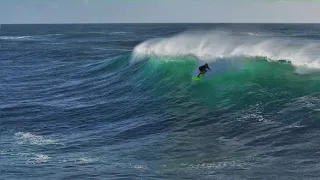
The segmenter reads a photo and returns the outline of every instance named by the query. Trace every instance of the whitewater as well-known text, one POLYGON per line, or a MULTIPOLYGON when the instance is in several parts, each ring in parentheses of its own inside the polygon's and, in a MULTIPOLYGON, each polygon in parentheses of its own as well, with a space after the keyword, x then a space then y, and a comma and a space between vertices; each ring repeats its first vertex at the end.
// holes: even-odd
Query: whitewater
POLYGON ((319 56, 320 42, 316 41, 310 42, 310 39, 301 39, 289 37, 273 37, 272 34, 267 34, 261 35, 248 32, 247 33, 239 32, 241 33, 222 31, 196 31, 194 32, 186 32, 167 38, 157 38, 145 41, 134 48, 134 59, 138 59, 147 56, 179 56, 192 55, 196 56, 198 60, 209 61, 213 61, 217 59, 243 56, 248 57, 263 57, 273 61, 283 60, 290 61, 298 70, 315 69, 320 69, 319 61, 320 62, 319 56))
POLYGON ((0 58, 0 179, 92 179, 291 179, 319 179, 320 89, 320 26, 316 24, 94 24, 48 25, 3 25, 0 34, 1 51, 0 58), (198 74, 198 67, 207 62, 211 68, 201 81, 194 82, 191 77, 198 74))

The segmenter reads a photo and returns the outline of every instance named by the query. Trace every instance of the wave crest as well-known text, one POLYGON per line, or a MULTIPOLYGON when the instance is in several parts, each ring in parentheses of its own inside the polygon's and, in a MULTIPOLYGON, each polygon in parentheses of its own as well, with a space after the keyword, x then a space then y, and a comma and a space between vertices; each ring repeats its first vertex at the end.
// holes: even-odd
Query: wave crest
POLYGON ((318 50, 320 47, 320 42, 303 39, 298 39, 290 37, 285 38, 267 37, 260 37, 234 33, 221 31, 199 31, 195 32, 186 32, 172 37, 151 39, 144 42, 136 46, 133 51, 133 61, 137 61, 148 56, 176 56, 195 55, 199 60, 214 61, 219 58, 243 56, 250 57, 264 57, 270 60, 276 61, 279 60, 285 60, 289 61, 300 70, 311 69, 320 69, 320 54, 318 50))

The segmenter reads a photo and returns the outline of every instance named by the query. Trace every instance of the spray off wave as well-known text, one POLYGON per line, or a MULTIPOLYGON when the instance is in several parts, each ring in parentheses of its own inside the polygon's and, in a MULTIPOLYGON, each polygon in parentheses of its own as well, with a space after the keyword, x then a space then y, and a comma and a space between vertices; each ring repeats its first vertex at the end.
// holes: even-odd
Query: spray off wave
POLYGON ((245 56, 246 57, 262 57, 266 58, 270 61, 274 61, 283 60, 291 62, 296 67, 298 72, 303 72, 320 69, 320 55, 318 50, 320 47, 320 42, 307 40, 298 40, 289 37, 285 38, 265 37, 260 37, 228 32, 218 31, 198 31, 196 32, 186 32, 172 37, 151 39, 144 42, 135 47, 133 53, 133 62, 138 61, 148 56, 182 56, 191 55, 196 56, 199 60, 210 61, 215 61, 216 59, 245 56))

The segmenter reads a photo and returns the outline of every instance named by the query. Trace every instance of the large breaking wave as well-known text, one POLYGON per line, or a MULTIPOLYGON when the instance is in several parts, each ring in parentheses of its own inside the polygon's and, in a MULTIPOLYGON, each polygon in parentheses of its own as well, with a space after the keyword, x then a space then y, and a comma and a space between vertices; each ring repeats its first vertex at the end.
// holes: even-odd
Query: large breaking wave
POLYGON ((263 57, 271 61, 276 61, 283 60, 291 62, 291 64, 297 68, 297 72, 308 72, 320 69, 320 52, 318 51, 320 48, 320 42, 316 41, 312 41, 305 39, 296 39, 292 37, 286 37, 256 36, 251 33, 239 34, 233 32, 217 31, 195 31, 193 32, 186 32, 170 37, 150 39, 136 46, 133 51, 133 57, 132 62, 136 62, 149 56, 182 56, 191 55, 196 56, 199 61, 214 61, 217 59, 243 56, 248 57, 263 57))

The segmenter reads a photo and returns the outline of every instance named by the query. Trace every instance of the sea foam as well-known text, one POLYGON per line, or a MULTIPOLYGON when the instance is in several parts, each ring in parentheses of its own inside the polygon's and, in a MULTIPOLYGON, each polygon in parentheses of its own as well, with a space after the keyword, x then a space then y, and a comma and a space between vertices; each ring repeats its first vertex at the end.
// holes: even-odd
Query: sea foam
POLYGON ((185 32, 171 37, 151 39, 141 43, 134 48, 133 53, 133 62, 143 59, 148 56, 181 56, 192 55, 197 57, 201 61, 214 61, 217 59, 243 56, 248 57, 264 57, 271 61, 285 60, 291 62, 300 72, 320 69, 320 52, 318 51, 320 48, 320 42, 294 38, 290 37, 283 37, 279 38, 270 36, 266 37, 262 36, 252 36, 253 33, 242 34, 236 34, 231 32, 217 31, 197 31, 195 32, 185 32))

